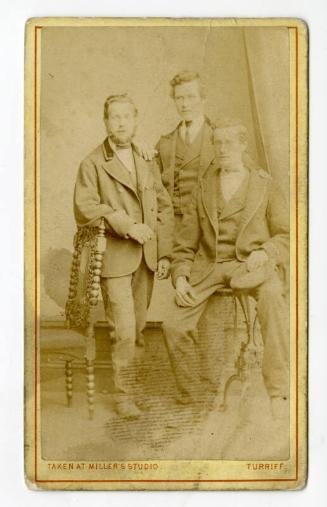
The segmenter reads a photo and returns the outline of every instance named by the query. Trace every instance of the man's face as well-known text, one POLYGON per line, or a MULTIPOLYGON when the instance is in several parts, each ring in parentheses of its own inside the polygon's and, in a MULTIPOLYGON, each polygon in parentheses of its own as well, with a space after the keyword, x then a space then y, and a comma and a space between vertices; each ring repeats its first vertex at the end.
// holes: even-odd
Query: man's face
POLYGON ((183 119, 187 121, 191 121, 199 116, 203 114, 204 106, 204 99, 200 96, 199 83, 196 79, 195 81, 186 82, 179 85, 175 86, 174 91, 174 99, 176 106, 178 112, 183 119))
POLYGON ((218 128, 214 130, 213 140, 216 158, 220 165, 221 169, 226 170, 236 170, 243 165, 243 154, 247 147, 247 142, 240 140, 240 134, 238 126, 234 127, 218 128))
POLYGON ((136 118, 135 111, 133 105, 127 102, 114 102, 109 105, 108 112, 108 119, 105 120, 105 122, 108 134, 116 143, 121 144, 125 144, 130 143, 135 133, 136 127, 136 118))

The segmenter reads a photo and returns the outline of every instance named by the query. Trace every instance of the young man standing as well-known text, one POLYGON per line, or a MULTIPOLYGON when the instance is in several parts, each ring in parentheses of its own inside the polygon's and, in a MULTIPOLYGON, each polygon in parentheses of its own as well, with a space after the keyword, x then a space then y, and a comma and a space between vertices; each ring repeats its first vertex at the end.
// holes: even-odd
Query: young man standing
POLYGON ((181 121, 173 131, 161 137, 157 145, 158 160, 161 171, 163 183, 171 196, 174 208, 175 222, 175 234, 178 234, 178 229, 189 202, 192 191, 198 180, 198 176, 211 158, 213 154, 211 123, 204 113, 205 97, 204 89, 201 83, 199 73, 184 71, 175 76, 170 82, 171 90, 171 96, 174 102, 181 121))
POLYGON ((158 269, 158 278, 166 278, 169 273, 170 259, 172 243, 173 213, 170 198, 161 181, 159 169, 154 161, 145 161, 134 148, 132 143, 137 124, 137 110, 131 98, 125 94, 109 96, 104 105, 104 119, 108 136, 81 164, 77 176, 74 198, 75 218, 78 226, 94 225, 103 216, 105 220, 107 244, 103 260, 101 283, 108 320, 113 329, 114 339, 111 348, 116 411, 120 416, 128 418, 138 417, 140 412, 133 399, 130 387, 130 378, 136 341, 142 341, 147 312, 152 292, 154 272, 158 269))

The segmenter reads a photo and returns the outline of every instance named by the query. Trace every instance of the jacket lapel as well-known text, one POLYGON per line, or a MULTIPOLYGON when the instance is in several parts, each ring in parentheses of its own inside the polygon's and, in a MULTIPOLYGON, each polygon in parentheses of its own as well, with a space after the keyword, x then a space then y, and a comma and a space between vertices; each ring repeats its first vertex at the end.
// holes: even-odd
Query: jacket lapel
POLYGON ((200 130, 197 134, 194 140, 191 145, 185 147, 185 149, 182 166, 180 167, 183 167, 188 164, 193 160, 198 157, 202 147, 203 132, 204 128, 203 125, 200 130))
POLYGON ((204 123, 189 149, 188 149, 184 158, 183 166, 191 162, 194 158, 198 157, 200 152, 199 173, 208 166, 214 156, 214 151, 211 137, 212 135, 212 129, 210 125, 209 121, 206 117, 204 123))
POLYGON ((136 193, 131 181, 127 170, 122 163, 114 153, 110 146, 109 142, 107 137, 103 144, 103 150, 105 161, 102 165, 103 169, 112 177, 118 181, 122 184, 130 189, 135 193, 136 193))
MULTIPOLYGON (((238 241, 244 230, 253 217, 265 198, 267 186, 267 179, 260 177, 255 169, 251 169, 247 186, 245 204, 240 223, 240 226, 237 241, 238 241)), ((204 208, 213 227, 217 235, 218 229, 218 219, 217 212, 218 210, 217 201, 219 178, 219 168, 213 159, 210 165, 207 169, 208 172, 200 179, 200 183, 202 194, 202 200, 204 208)))
POLYGON ((134 151, 133 153, 134 155, 135 165, 137 177, 138 186, 138 190, 141 194, 147 185, 149 174, 149 166, 147 162, 140 156, 134 151))
MULTIPOLYGON (((160 154, 164 170, 166 173, 170 185, 173 185, 174 177, 176 150, 177 139, 179 131, 179 128, 182 122, 180 122, 172 133, 166 136, 161 138, 160 145, 160 154)), ((211 138, 212 130, 209 120, 206 118, 203 126, 199 134, 202 135, 200 157, 200 170, 201 172, 207 168, 214 157, 214 151, 211 138)), ((189 162, 197 156, 198 156, 198 149, 195 154, 191 150, 184 162, 184 165, 189 162)))
POLYGON ((205 178, 199 180, 201 185, 202 193, 202 200, 204 208, 212 225, 217 235, 218 230, 218 216, 217 199, 218 177, 218 169, 213 160, 208 168, 208 172, 205 178))
MULTIPOLYGON (((247 192, 249 181, 249 177, 246 177, 229 201, 227 201, 223 207, 219 218, 221 219, 226 218, 244 209, 246 203, 247 197, 247 192)), ((222 196, 220 181, 219 182, 219 192, 222 196)), ((222 202, 224 197, 221 197, 222 202)))
POLYGON ((267 186, 267 179, 260 177, 256 169, 250 169, 250 173, 246 199, 245 206, 244 210, 242 214, 240 226, 237 241, 238 241, 244 230, 251 220, 262 203, 265 197, 267 186))
POLYGON ((169 135, 162 138, 160 142, 160 154, 167 183, 173 189, 174 181, 175 157, 176 153, 176 147, 179 124, 174 131, 169 135))
POLYGON ((212 142, 212 127, 211 127, 208 119, 206 119, 203 130, 202 144, 201 149, 200 155, 199 172, 200 174, 209 166, 215 155, 214 152, 214 148, 212 142))

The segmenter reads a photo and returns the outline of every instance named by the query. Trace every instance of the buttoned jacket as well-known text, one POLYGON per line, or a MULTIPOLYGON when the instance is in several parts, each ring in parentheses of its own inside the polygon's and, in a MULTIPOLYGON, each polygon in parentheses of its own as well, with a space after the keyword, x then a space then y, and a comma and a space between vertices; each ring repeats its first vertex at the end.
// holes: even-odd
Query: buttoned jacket
MULTIPOLYGON (((160 168, 163 183, 171 197, 173 196, 174 186, 174 177, 176 161, 176 145, 181 121, 174 130, 168 134, 161 137, 156 147, 158 152, 157 162, 160 168)), ((198 173, 200 175, 203 169, 207 167, 208 162, 210 162, 213 156, 212 133, 212 127, 209 119, 205 118, 199 162, 198 173)), ((189 152, 189 156, 184 159, 183 163, 180 167, 180 171, 195 158, 200 154, 191 150, 189 152)))

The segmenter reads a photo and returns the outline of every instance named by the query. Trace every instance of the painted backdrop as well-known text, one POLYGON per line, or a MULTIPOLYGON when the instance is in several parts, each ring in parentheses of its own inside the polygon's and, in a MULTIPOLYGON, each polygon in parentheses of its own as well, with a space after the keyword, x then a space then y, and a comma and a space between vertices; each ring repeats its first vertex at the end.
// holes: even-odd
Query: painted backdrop
MULTIPOLYGON (((212 119, 223 116, 239 117, 248 127, 250 135, 250 151, 263 167, 279 179, 283 191, 288 194, 289 138, 289 65, 287 28, 252 28, 152 27, 42 28, 41 128, 41 318, 48 319, 63 317, 68 285, 73 236, 75 231, 72 202, 74 184, 79 162, 105 138, 105 131, 102 119, 104 99, 110 94, 128 92, 134 99, 139 111, 139 135, 154 144, 162 133, 166 133, 175 127, 178 120, 173 102, 169 95, 169 81, 177 72, 187 69, 199 71, 207 88, 206 114, 212 119)), ((161 320, 165 296, 170 289, 167 282, 157 283, 148 320, 161 320)))

